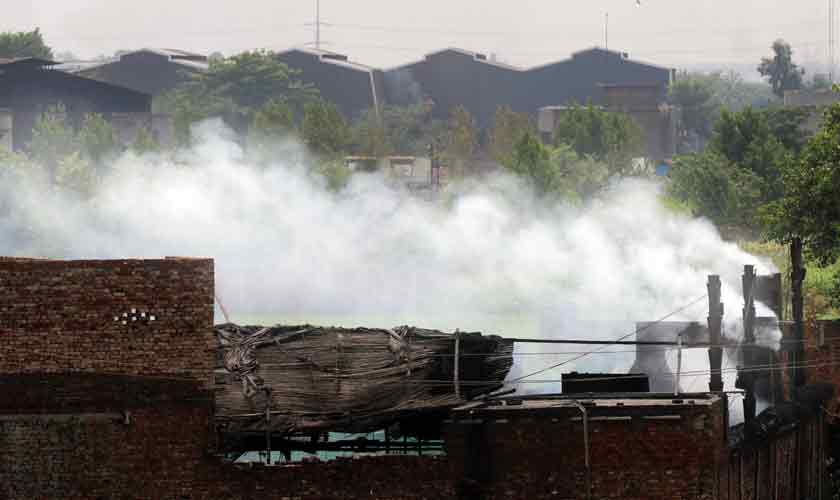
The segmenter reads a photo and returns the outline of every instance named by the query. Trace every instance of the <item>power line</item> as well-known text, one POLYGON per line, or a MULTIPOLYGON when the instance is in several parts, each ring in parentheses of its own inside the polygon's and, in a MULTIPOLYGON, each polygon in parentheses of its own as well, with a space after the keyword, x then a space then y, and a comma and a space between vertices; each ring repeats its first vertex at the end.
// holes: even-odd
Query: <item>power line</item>
MULTIPOLYGON (((729 368, 725 370, 696 370, 681 372, 680 377, 702 377, 712 374, 762 372, 785 371, 791 369, 818 368, 834 366, 840 366, 840 362, 816 362, 814 363, 802 363, 779 365, 769 365, 746 368, 729 368)), ((648 374, 613 374, 613 376, 593 377, 587 377, 584 381, 615 381, 618 376, 624 379, 640 379, 649 378, 648 374)), ((524 380, 519 379, 501 382, 505 385, 538 384, 551 384, 562 383, 562 379, 540 379, 524 380)), ((407 380, 402 383, 425 385, 451 385, 455 382, 450 379, 426 379, 424 380, 407 380)), ((460 380, 458 384, 480 386, 492 385, 494 381, 480 380, 460 380)), ((675 377, 677 374, 663 374, 667 377, 675 377)))
MULTIPOLYGON (((656 321, 648 324, 641 328, 628 333, 617 339, 617 341, 621 341, 629 337, 647 329, 689 308, 707 297, 708 295, 704 294, 682 307, 670 313, 656 321)), ((583 353, 573 358, 536 371, 517 378, 513 382, 517 382, 559 367, 578 360, 595 352, 605 349, 603 348, 583 353)))

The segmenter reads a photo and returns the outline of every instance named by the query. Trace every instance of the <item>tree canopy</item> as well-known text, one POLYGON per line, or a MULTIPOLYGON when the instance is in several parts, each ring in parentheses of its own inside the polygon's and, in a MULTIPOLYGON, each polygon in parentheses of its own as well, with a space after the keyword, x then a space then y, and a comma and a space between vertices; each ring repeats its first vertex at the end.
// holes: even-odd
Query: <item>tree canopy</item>
POLYGON ((767 79, 776 95, 783 98, 785 91, 800 89, 802 86, 803 76, 805 71, 797 66, 793 61, 792 56, 793 52, 790 44, 779 38, 773 43, 772 48, 774 56, 762 58, 761 62, 758 68, 759 73, 767 79))
POLYGON ((326 156, 339 155, 345 152, 351 138, 349 128, 345 120, 334 104, 319 100, 314 102, 307 103, 304 108, 304 113, 300 128, 300 132, 304 143, 314 152, 326 156))
POLYGON ((840 257, 840 197, 837 192, 840 181, 840 104, 834 104, 825 110, 822 128, 806 145, 798 161, 789 163, 781 172, 785 193, 783 198, 769 205, 765 211, 765 219, 768 224, 770 238, 782 242, 787 242, 796 237, 802 238, 805 248, 822 264, 828 264, 840 257))
POLYGON ((581 157, 590 156, 609 165, 613 173, 624 174, 632 171, 632 158, 642 155, 642 131, 629 115, 603 110, 590 104, 586 106, 573 106, 563 112, 555 125, 554 134, 554 143, 557 147, 562 144, 568 145, 581 157))
POLYGON ((707 216, 718 223, 756 229, 759 224, 757 214, 760 207, 779 199, 785 192, 781 174, 789 164, 795 161, 805 142, 802 125, 808 114, 807 110, 791 108, 771 108, 764 110, 756 110, 749 106, 737 112, 722 110, 706 150, 702 152, 676 157, 670 180, 669 189, 674 196, 688 203, 697 215, 707 216))
POLYGON ((207 71, 195 74, 192 80, 165 97, 158 106, 173 110, 176 134, 181 142, 188 140, 189 126, 193 123, 209 117, 220 116, 236 130, 243 131, 253 122, 255 114, 268 102, 282 103, 289 107, 295 115, 300 116, 306 105, 319 97, 317 89, 296 79, 299 73, 278 60, 273 52, 265 51, 253 51, 239 54, 228 58, 211 60, 207 71))
POLYGON ((508 106, 499 106, 496 111, 492 128, 488 132, 487 145, 488 151, 493 159, 501 164, 509 161, 515 147, 525 133, 537 134, 537 130, 531 116, 526 113, 515 112, 508 106))
POLYGON ((524 179, 539 197, 557 197, 573 202, 588 198, 604 188, 609 183, 610 173, 607 165, 590 157, 581 158, 569 145, 563 144, 557 147, 545 146, 533 132, 525 132, 516 143, 511 154, 502 164, 509 170, 524 179))
POLYGON ((25 32, 6 32, 0 33, 0 58, 10 58, 8 59, 30 57, 46 59, 53 59, 53 52, 51 48, 47 46, 39 29, 35 28, 33 31, 25 32))

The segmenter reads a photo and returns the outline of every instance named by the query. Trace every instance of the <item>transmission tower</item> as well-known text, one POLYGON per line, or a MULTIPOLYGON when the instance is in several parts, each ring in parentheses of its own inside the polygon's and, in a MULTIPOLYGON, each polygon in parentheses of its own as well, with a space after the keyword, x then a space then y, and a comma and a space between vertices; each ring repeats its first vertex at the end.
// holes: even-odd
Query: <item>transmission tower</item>
POLYGON ((313 46, 320 51, 322 43, 321 36, 321 26, 329 26, 329 23, 323 22, 321 18, 320 0, 315 0, 315 17, 314 22, 310 23, 306 23, 306 26, 313 26, 314 30, 314 41, 307 44, 308 45, 315 45, 313 46))
POLYGON ((836 65, 836 0, 829 0, 828 11, 828 60, 829 67, 828 70, 829 81, 833 84, 836 65))

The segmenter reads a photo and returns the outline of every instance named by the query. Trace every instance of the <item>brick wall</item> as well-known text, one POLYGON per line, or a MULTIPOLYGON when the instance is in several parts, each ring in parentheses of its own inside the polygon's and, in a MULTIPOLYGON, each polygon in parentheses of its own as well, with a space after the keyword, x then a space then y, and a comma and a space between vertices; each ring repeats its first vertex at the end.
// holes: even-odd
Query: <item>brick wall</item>
POLYGON ((0 259, 0 334, 4 352, 0 359, 0 374, 80 372, 196 378, 207 384, 211 381, 215 343, 212 330, 214 281, 212 260, 202 259, 124 260, 110 261, 64 261, 0 259), (153 314, 155 321, 147 321, 153 314))
POLYGON ((152 406, 137 398, 122 407, 106 398, 83 396, 88 400, 69 413, 9 414, 0 409, 0 499, 45 499, 242 500, 389 498, 422 499, 452 498, 445 459, 429 457, 381 457, 284 466, 242 468, 225 463, 213 455, 210 427, 211 405, 188 397, 190 388, 182 383, 106 378, 93 375, 83 382, 90 389, 133 384, 136 392, 156 400, 152 406))
MULTIPOLYGON (((212 378, 216 347, 213 335, 213 266, 210 260, 173 259, 69 262, 0 258, 0 500, 39 499, 269 500, 292 499, 493 499, 586 498, 582 426, 576 409, 563 408, 554 412, 526 411, 485 420, 479 414, 457 419, 446 431, 447 457, 388 456, 340 460, 328 463, 244 468, 225 463, 215 453, 212 378)), ((658 403, 650 407, 637 407, 631 402, 608 409, 591 409, 591 480, 594 498, 653 499, 661 498, 740 499, 740 484, 766 467, 768 458, 742 450, 730 455, 726 442, 724 399, 707 404, 658 403)), ((782 493, 790 491, 792 475, 808 440, 801 435, 776 440, 764 453, 776 456, 771 474, 782 493)), ((767 481, 756 481, 744 490, 759 488, 767 481)))
MULTIPOLYGON (((692 498, 716 498, 720 472, 726 461, 723 402, 719 400, 714 405, 706 405, 645 409, 626 407, 607 410, 591 410, 589 427, 592 498, 651 499, 692 498), (670 418, 661 418, 662 413, 668 414, 670 418)), ((574 408, 566 408, 541 415, 528 411, 509 411, 501 418, 475 411, 467 420, 454 419, 447 433, 447 448, 453 478, 465 478, 459 485, 465 497, 492 499, 562 499, 585 498, 585 461, 583 429, 579 411, 574 408)))
POLYGON ((211 383, 217 345, 213 333, 213 261, 190 259, 95 261, 55 261, 0 257, 0 500, 62 499, 237 500, 380 498, 432 499, 452 497, 446 460, 429 457, 381 457, 281 467, 238 468, 215 456, 211 383))

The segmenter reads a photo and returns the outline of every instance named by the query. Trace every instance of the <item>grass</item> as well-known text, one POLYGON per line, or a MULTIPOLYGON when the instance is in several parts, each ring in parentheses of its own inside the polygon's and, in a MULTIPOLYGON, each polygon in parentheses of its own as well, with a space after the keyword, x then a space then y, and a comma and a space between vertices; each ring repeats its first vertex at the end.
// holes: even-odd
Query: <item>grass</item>
MULTIPOLYGON (((803 285, 807 309, 813 310, 818 319, 840 319, 840 297, 836 296, 840 282, 840 259, 829 266, 822 267, 811 261, 806 261, 806 278, 803 285)), ((737 241, 740 248, 751 254, 769 259, 782 274, 783 290, 786 314, 789 309, 790 283, 790 260, 788 247, 777 243, 751 240, 737 241)))

